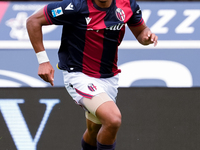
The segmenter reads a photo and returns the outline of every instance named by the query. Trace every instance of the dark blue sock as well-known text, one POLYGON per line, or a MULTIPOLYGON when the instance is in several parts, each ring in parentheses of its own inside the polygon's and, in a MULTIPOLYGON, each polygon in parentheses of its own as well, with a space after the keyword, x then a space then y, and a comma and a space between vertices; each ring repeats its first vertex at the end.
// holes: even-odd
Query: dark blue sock
POLYGON ((115 150, 116 142, 115 142, 111 145, 105 145, 98 142, 97 143, 97 150, 115 150))
POLYGON ((82 150, 97 150, 97 147, 96 146, 92 146, 86 143, 83 139, 83 137, 81 142, 82 146, 82 150))

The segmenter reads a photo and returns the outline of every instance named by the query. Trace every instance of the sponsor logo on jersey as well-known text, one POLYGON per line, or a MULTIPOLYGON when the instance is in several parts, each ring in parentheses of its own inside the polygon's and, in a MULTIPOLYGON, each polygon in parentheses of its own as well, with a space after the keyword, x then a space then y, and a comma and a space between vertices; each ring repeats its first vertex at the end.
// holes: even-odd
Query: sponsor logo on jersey
POLYGON ((89 83, 91 84, 88 84, 88 89, 93 92, 93 91, 97 90, 97 88, 93 83, 89 83))
POLYGON ((112 27, 108 27, 105 29, 110 30, 121 30, 121 28, 125 25, 120 23, 119 24, 111 26, 112 27))
POLYGON ((120 8, 117 8, 115 12, 116 14, 116 18, 117 16, 118 20, 123 21, 125 20, 125 15, 124 11, 120 8))
POLYGON ((67 10, 75 10, 73 8, 73 4, 71 3, 64 9, 67 10))
POLYGON ((59 16, 63 14, 62 7, 58 7, 58 8, 52 10, 52 14, 54 18, 55 17, 59 16))

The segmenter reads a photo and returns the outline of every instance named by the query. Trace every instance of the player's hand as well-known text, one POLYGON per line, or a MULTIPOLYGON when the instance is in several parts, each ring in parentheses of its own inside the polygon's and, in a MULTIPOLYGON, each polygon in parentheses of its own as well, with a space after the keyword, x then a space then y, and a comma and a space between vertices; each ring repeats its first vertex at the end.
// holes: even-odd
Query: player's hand
POLYGON ((157 44, 158 36, 157 36, 149 30, 147 29, 148 30, 144 30, 143 36, 143 40, 142 40, 144 45, 146 45, 153 44, 153 42, 155 47, 157 44))
POLYGON ((54 86, 54 82, 53 84, 54 78, 54 71, 55 71, 50 63, 51 62, 46 62, 41 64, 40 63, 38 70, 38 74, 44 81, 48 82, 53 86, 54 86))

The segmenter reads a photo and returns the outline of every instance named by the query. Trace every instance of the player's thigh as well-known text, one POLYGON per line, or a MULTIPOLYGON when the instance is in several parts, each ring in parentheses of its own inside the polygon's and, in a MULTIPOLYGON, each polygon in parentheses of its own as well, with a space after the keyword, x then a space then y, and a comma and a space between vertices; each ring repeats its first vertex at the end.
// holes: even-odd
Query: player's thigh
POLYGON ((86 118, 98 124, 99 122, 103 124, 105 123, 112 122, 120 122, 121 120, 121 114, 119 109, 113 100, 104 92, 105 93, 101 93, 95 96, 91 99, 85 98, 83 98, 81 102, 84 107, 91 113, 87 113, 86 111, 86 118))
POLYGON ((120 126, 121 122, 121 113, 117 105, 112 101, 107 101, 109 102, 106 102, 99 106, 96 111, 96 115, 102 124, 117 124, 115 125, 120 126))
POLYGON ((109 101, 110 101, 114 103, 112 99, 104 92, 101 93, 96 95, 91 98, 91 99, 83 97, 80 102, 89 112, 95 116, 96 116, 96 111, 98 107, 104 103, 105 103, 109 101))
POLYGON ((80 100, 81 105, 87 110, 85 113, 85 117, 89 120, 96 124, 102 124, 101 122, 96 115, 96 111, 98 107, 104 103, 108 102, 109 101, 114 101, 104 92, 103 92, 99 94, 94 96, 90 99, 89 98, 85 98, 85 97, 80 100))

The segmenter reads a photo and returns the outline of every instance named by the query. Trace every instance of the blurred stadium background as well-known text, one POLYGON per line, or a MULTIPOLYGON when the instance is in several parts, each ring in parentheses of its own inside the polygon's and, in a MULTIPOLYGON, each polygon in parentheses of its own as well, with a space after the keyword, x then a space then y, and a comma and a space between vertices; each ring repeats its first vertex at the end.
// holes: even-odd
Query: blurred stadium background
MULTIPOLYGON (((122 70, 119 83, 120 85, 118 99, 117 103, 122 112, 123 118, 123 122, 118 137, 117 150, 128 150, 132 149, 139 150, 200 150, 200 87, 200 58, 200 37, 200 4, 199 0, 175 0, 151 1, 137 0, 142 10, 146 22, 153 32, 159 36, 158 47, 149 46, 145 47, 139 45, 127 28, 124 40, 119 49, 119 65, 122 70)), ((57 56, 57 50, 59 46, 59 41, 62 27, 58 26, 52 26, 43 28, 45 47, 51 62, 55 69, 55 87, 50 87, 50 85, 42 81, 37 75, 38 64, 33 50, 28 39, 25 24, 27 17, 52 0, 34 1, 29 0, 13 1, 0 1, 0 128, 0 150, 76 150, 80 149, 80 142, 82 134, 85 129, 85 123, 83 110, 76 106, 67 93, 63 85, 62 72, 55 67, 58 61, 57 56)))

